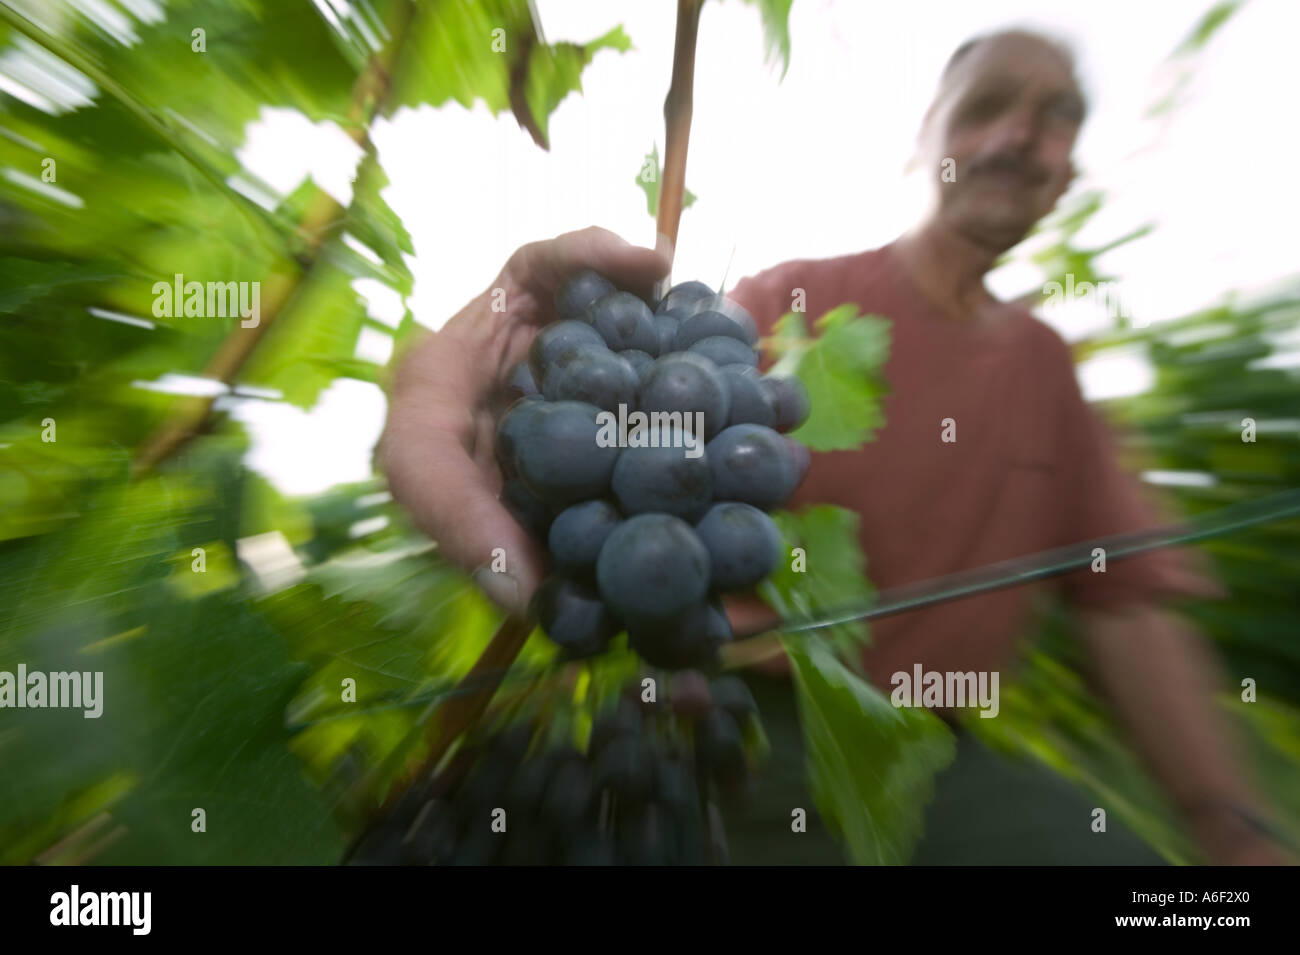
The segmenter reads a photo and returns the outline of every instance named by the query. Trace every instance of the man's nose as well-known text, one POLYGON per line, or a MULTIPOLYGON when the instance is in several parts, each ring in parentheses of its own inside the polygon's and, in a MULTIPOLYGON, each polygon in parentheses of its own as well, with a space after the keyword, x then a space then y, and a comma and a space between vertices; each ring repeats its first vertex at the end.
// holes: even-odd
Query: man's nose
POLYGON ((997 124, 994 133, 997 149, 1024 150, 1033 143, 1038 133, 1036 112, 1030 104, 1019 104, 1005 112, 997 124))

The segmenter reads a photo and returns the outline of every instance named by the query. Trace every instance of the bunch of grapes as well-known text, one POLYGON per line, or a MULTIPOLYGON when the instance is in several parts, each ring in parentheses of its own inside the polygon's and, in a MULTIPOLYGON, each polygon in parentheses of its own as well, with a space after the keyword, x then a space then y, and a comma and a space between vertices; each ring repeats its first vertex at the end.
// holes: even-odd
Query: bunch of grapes
POLYGON ((554 571, 537 592, 533 608, 544 631, 571 659, 597 654, 625 629, 631 646, 648 664, 673 669, 708 665, 732 635, 719 595, 751 588, 772 572, 784 554, 780 533, 766 512, 781 506, 804 477, 810 460, 807 448, 783 435, 806 420, 809 396, 797 379, 759 375, 756 322, 745 310, 697 281, 672 287, 654 307, 590 270, 570 276, 555 295, 556 321, 539 331, 527 360, 513 371, 509 384, 519 396, 498 424, 497 453, 505 480, 501 498, 522 525, 549 550, 554 571))
POLYGON ((516 724, 481 746, 465 750, 447 771, 407 791, 390 814, 360 840, 347 861, 354 865, 488 865, 497 864, 686 865, 725 861, 725 838, 711 794, 733 795, 747 783, 746 731, 757 727, 758 711, 747 685, 733 676, 709 681, 697 671, 684 671, 673 681, 668 709, 624 699, 594 722, 585 755, 570 745, 548 747, 534 745, 535 723, 516 724))

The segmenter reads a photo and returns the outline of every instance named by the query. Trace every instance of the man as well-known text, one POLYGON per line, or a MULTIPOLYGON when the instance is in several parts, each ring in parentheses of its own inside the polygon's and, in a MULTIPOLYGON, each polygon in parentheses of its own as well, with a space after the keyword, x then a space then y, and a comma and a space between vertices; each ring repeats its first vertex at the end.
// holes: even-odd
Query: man
MULTIPOLYGON (((891 388, 878 440, 859 451, 817 455, 795 502, 830 502, 858 511, 871 577, 881 589, 1152 523, 1133 481, 1120 471, 1107 435, 1079 395, 1068 346, 1028 313, 993 299, 982 278, 1055 204, 1072 180, 1071 152, 1086 109, 1068 52, 1038 35, 1009 31, 969 41, 950 60, 923 126, 921 149, 926 167, 936 170, 935 201, 919 226, 883 249, 831 259, 791 261, 742 282, 730 293, 768 331, 802 288, 812 317, 846 301, 891 319, 891 353, 884 372, 891 388), (941 159, 954 161, 955 180, 937 182, 941 159)), ((626 285, 646 287, 667 270, 663 257, 593 229, 522 247, 508 261, 494 287, 506 290, 507 312, 491 312, 489 289, 407 356, 396 377, 383 453, 393 492, 449 558, 467 567, 497 603, 521 610, 540 579, 540 554, 494 497, 501 484, 492 449, 497 387, 549 315, 550 296, 562 277, 580 267, 591 267, 626 285), (508 576, 486 571, 494 546, 514 557, 508 576)), ((1174 555, 1162 552, 1073 575, 1064 583, 1099 677, 1142 753, 1212 862, 1280 862, 1282 855, 1253 825, 1257 801, 1229 754, 1231 744, 1211 698, 1215 680, 1210 655, 1195 634, 1162 606, 1165 600, 1214 588, 1174 555)), ((876 625, 865 661, 870 677, 886 690, 895 671, 985 672, 1009 669, 1028 618, 1030 588, 1017 588, 891 618, 876 625)), ((1016 795, 1052 803, 1051 785, 1005 766, 964 738, 957 762, 941 781, 937 806, 961 803, 960 786, 979 787, 980 804, 1011 809, 1016 795)), ((1083 850, 1071 832, 1090 833, 1087 811, 1063 804, 1058 813, 1049 806, 1036 834, 1005 828, 1003 842, 1042 840, 1043 852, 1013 860, 1053 862, 1133 860, 1126 850, 1083 850)), ((965 859, 933 839, 951 823, 931 814, 921 861, 1004 861, 988 857, 965 859)), ((781 760, 779 771, 799 773, 797 736, 778 735, 781 760)), ((788 693, 763 694, 791 713, 788 693)))

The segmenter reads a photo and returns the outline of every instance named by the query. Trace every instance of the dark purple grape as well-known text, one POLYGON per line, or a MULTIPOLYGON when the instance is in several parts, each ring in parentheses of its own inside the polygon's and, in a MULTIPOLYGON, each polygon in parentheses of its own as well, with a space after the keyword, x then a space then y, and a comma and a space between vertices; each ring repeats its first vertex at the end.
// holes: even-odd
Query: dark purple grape
POLYGON ((786 437, 786 443, 789 450, 793 467, 793 488, 797 488, 807 475, 811 462, 810 450, 800 442, 792 438, 786 437))
POLYGON ((704 357, 689 353, 679 353, 659 358, 642 376, 640 391, 640 410, 644 412, 703 413, 705 440, 709 440, 725 426, 729 412, 729 393, 726 385, 715 367, 704 357))
POLYGON ((781 535, 772 519, 756 507, 741 502, 725 502, 714 505, 696 526, 697 533, 710 553, 712 571, 711 586, 715 591, 749 590, 773 571, 782 558, 783 546, 781 535))
POLYGON ((691 456, 679 431, 671 431, 667 434, 669 447, 629 447, 623 450, 615 466, 611 482, 614 495, 623 511, 628 514, 665 513, 691 521, 697 520, 707 509, 713 497, 713 475, 706 456, 697 444, 697 456, 691 456))
POLYGON ((654 320, 659 340, 659 349, 657 353, 660 356, 666 356, 674 351, 673 343, 680 323, 678 318, 672 314, 657 314, 654 320))
POLYGON ((669 702, 674 713, 682 717, 695 718, 704 714, 712 704, 709 681, 699 670, 683 670, 673 675, 669 696, 669 702))
POLYGON ((671 617, 702 600, 707 590, 710 573, 708 552, 689 524, 665 513, 632 516, 613 530, 602 548, 597 563, 597 580, 602 598, 620 617, 655 618, 671 617))
POLYGON ((509 407, 498 423, 496 438, 496 458, 505 478, 509 479, 517 475, 517 445, 519 437, 537 426, 537 423, 545 413, 546 403, 525 398, 520 398, 509 407))
POLYGON ((575 273, 561 284, 555 295, 555 312, 557 320, 583 319, 587 308, 594 301, 615 291, 615 286, 597 272, 587 269, 575 273))
POLYGON ((747 346, 752 346, 757 339, 756 335, 750 337, 750 331, 730 316, 719 311, 706 310, 698 312, 681 321, 676 332, 673 343, 675 351, 685 351, 697 342, 710 337, 720 336, 732 338, 747 346))
POLYGON ((742 424, 726 428, 708 444, 707 453, 714 475, 714 495, 717 500, 740 501, 764 510, 772 510, 781 506, 794 490, 795 468, 790 451, 781 435, 769 428, 752 424, 742 424))
POLYGON ((702 282, 694 281, 687 281, 674 286, 667 292, 656 308, 657 314, 664 314, 673 311, 681 311, 688 314, 694 311, 694 307, 698 302, 710 300, 715 297, 714 291, 702 282))
POLYGON ((640 376, 655 360, 653 356, 643 351, 635 349, 628 349, 617 354, 631 365, 638 376, 638 381, 640 376))
POLYGON ((624 802, 638 802, 648 797, 653 781, 653 750, 638 736, 624 735, 612 740, 602 748, 593 763, 592 775, 594 788, 597 792, 609 788, 624 802))
POLYGON ((736 364, 748 365, 757 368, 758 356, 750 346, 734 338, 725 336, 712 336, 701 339, 690 346, 689 353, 701 355, 711 361, 717 366, 736 364))
POLYGON ((776 421, 775 407, 769 392, 760 385, 760 379, 756 370, 748 365, 733 364, 722 366, 719 370, 729 392, 729 409, 728 426, 751 423, 771 427, 776 421))
POLYGON ((603 651, 620 628, 594 589, 572 578, 554 573, 544 581, 533 597, 532 610, 546 635, 565 651, 565 656, 574 659, 595 655, 603 651))
POLYGON ((622 515, 613 504, 603 499, 594 499, 573 505, 561 511, 550 525, 547 539, 549 551, 556 565, 562 569, 575 572, 593 572, 601 548, 609 535, 622 520, 622 515))
POLYGON ((768 376, 762 379, 762 384, 772 397, 776 413, 776 431, 788 432, 798 428, 807 418, 811 409, 810 399, 806 389, 801 381, 794 377, 768 376))
POLYGON ((540 806, 540 814, 543 819, 560 829, 570 829, 579 824, 587 814, 592 802, 593 794, 589 766, 583 761, 563 761, 557 768, 549 781, 540 806))
POLYGON ((513 435, 514 454, 520 477, 536 495, 556 507, 562 507, 583 500, 606 495, 620 449, 616 446, 604 446, 597 440, 603 429, 598 416, 605 413, 594 406, 581 402, 559 401, 555 402, 533 402, 539 409, 528 421, 529 427, 513 435))
POLYGON ((500 498, 502 503, 514 518, 534 539, 545 540, 554 515, 553 509, 529 490, 523 482, 517 478, 509 480, 504 484, 500 498))
POLYGON ((743 727, 750 717, 758 715, 758 707, 750 688, 737 676, 721 676, 711 681, 710 688, 714 705, 728 712, 739 726, 743 727))
POLYGON ((563 368, 554 368, 547 373, 543 391, 547 401, 580 401, 617 414, 620 404, 631 410, 635 409, 639 377, 633 365, 622 356, 633 352, 617 354, 604 349, 598 350, 594 349, 576 354, 563 368))
POLYGON ((642 719, 639 704, 626 700, 620 700, 616 706, 601 715, 594 721, 588 748, 588 759, 595 758, 607 744, 617 738, 625 736, 638 736, 642 728, 642 719))
POLYGON ((697 758, 704 772, 722 786, 733 786, 743 782, 748 772, 743 736, 738 725, 729 713, 719 707, 714 707, 695 725, 695 741, 697 758))
POLYGON ((655 801, 677 812, 681 812, 689 807, 695 798, 695 784, 688 767, 674 759, 662 757, 656 760, 654 789, 653 790, 655 801))
POLYGON ((733 638, 732 630, 721 601, 700 602, 670 617, 627 617, 627 628, 630 647, 651 665, 673 670, 708 667, 716 663, 719 649, 733 638))
POLYGON ((552 369, 564 367, 583 351, 591 349, 604 350, 607 346, 598 331, 585 322, 577 320, 565 320, 548 325, 539 332, 530 347, 529 364, 535 382, 544 388, 546 374, 552 369))
POLYGON ((719 297, 707 305, 709 309, 720 312, 729 317, 743 329, 746 343, 756 347, 760 338, 757 324, 748 310, 731 299, 724 297, 719 297))
POLYGON ((607 346, 614 351, 633 349, 643 351, 653 356, 658 354, 659 338, 650 309, 637 296, 627 292, 614 292, 595 301, 589 306, 586 314, 590 324, 600 335, 607 346))

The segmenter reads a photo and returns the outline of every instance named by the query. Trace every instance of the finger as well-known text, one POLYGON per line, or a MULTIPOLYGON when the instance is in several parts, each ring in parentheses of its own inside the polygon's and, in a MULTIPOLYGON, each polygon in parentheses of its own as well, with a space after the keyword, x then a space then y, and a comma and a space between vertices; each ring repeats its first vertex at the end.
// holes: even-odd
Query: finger
POLYGON ((393 496, 409 511, 418 526, 436 540, 447 560, 473 574, 486 567, 478 581, 493 600, 512 613, 522 613, 544 571, 541 552, 496 498, 501 482, 491 454, 491 428, 486 415, 476 413, 477 393, 482 386, 481 357, 467 350, 467 342, 453 339, 440 332, 427 338, 408 356, 395 377, 387 426, 381 444, 381 457, 393 496))
POLYGON ((432 427, 437 418, 424 415, 405 415, 394 418, 385 439, 384 450, 388 480, 394 497, 408 510, 416 524, 436 541, 440 553, 453 564, 470 573, 491 600, 511 614, 526 616, 528 603, 544 575, 544 558, 537 545, 498 500, 482 469, 471 459, 459 434, 432 427))
POLYGON ((507 263, 505 271, 515 282, 549 305, 557 288, 573 272, 586 268, 595 270, 618 286, 643 296, 648 295, 657 280, 669 272, 672 263, 666 252, 629 244, 614 232, 595 226, 563 234, 553 239, 527 244, 518 249, 507 263))

